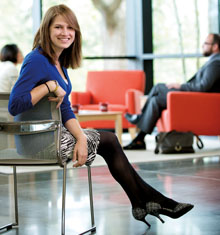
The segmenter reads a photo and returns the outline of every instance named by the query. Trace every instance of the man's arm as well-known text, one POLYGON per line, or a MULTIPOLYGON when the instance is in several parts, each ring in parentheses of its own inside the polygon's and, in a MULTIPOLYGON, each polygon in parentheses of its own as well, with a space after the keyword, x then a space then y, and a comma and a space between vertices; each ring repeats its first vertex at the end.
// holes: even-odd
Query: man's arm
POLYGON ((195 79, 193 79, 193 80, 183 84, 180 86, 180 90, 183 91, 194 91, 207 92, 211 91, 214 86, 216 82, 220 80, 220 61, 216 60, 215 60, 204 68, 204 69, 199 71, 196 75, 195 79))
MULTIPOLYGON (((179 83, 170 83, 165 85, 168 87, 166 88, 171 89, 173 88, 179 90, 181 89, 181 84, 179 83)), ((187 83, 191 82, 195 79, 196 75, 195 75, 188 81, 187 82, 187 83)))

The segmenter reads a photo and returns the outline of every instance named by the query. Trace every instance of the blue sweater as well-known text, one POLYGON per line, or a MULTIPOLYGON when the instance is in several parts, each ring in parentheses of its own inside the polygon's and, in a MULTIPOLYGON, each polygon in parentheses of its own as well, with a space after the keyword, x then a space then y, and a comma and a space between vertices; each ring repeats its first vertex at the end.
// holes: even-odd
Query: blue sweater
POLYGON ((31 101, 31 97, 30 93, 33 88, 50 80, 56 80, 59 84, 66 92, 63 102, 61 105, 61 109, 62 119, 63 125, 67 121, 72 118, 76 118, 71 108, 71 105, 69 100, 69 96, 72 88, 70 80, 66 69, 63 67, 63 71, 68 81, 67 85, 56 68, 55 65, 51 64, 45 56, 41 54, 38 48, 35 49, 26 56, 22 65, 21 70, 19 77, 12 90, 10 96, 8 108, 10 113, 14 116, 27 110, 32 108, 33 106, 31 101))

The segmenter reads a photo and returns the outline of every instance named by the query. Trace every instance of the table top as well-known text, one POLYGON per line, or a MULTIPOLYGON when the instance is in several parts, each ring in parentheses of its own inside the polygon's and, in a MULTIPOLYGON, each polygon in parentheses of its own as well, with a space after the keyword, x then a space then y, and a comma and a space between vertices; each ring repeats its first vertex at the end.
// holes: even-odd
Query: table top
POLYGON ((79 110, 79 112, 74 115, 79 116, 94 116, 92 115, 97 116, 97 115, 99 116, 114 115, 122 114, 122 112, 120 111, 108 111, 104 112, 97 110, 79 110))

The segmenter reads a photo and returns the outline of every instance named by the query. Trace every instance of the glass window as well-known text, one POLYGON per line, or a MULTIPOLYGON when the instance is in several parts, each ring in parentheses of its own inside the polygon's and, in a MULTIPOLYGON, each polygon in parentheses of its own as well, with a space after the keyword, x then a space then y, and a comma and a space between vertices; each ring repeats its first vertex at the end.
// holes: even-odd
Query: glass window
POLYGON ((32 1, 22 0, 16 1, 18 0, 1 0, 0 3, 1 14, 0 27, 0 48, 1 48, 6 44, 10 43, 14 43, 18 45, 24 55, 28 53, 31 50, 32 46, 33 39, 32 34, 32 1))
POLYGON ((186 71, 185 70, 185 75, 184 77, 183 67, 182 63, 183 63, 182 59, 176 58, 170 58, 166 59, 155 59, 154 62, 154 83, 183 83, 187 81, 192 78, 192 77, 198 70, 198 66, 197 64, 199 60, 200 67, 199 65, 200 68, 205 61, 204 57, 201 59, 197 58, 187 58, 184 60, 186 71))
MULTIPOLYGON (((196 0, 195 1, 189 0, 182 1, 174 0, 153 0, 153 36, 154 54, 198 54, 198 57, 202 52, 202 44, 209 32, 218 32, 217 24, 218 20, 218 1, 216 0, 211 1, 207 0, 200 1, 196 0)), ((173 59, 166 58, 164 59, 154 59, 154 83, 163 82, 184 82, 190 79, 191 77, 206 60, 206 58, 196 59, 197 58, 173 59)))
POLYGON ((183 1, 171 0, 153 0, 153 24, 154 54, 166 54, 191 53, 195 53, 200 51, 201 44, 209 31, 209 27, 208 0, 199 1, 199 5, 194 4, 198 1, 187 0, 183 1))

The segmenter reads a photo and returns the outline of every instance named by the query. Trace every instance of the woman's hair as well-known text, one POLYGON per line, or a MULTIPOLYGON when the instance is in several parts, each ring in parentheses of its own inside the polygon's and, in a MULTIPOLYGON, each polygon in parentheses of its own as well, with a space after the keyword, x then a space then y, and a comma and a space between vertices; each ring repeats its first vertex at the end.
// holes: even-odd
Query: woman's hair
POLYGON ((3 61, 10 61, 14 63, 17 63, 17 57, 19 50, 19 49, 16 44, 9 44, 5 45, 1 50, 0 55, 0 60, 3 61))
POLYGON ((78 68, 81 64, 82 57, 81 40, 81 34, 80 27, 78 23, 77 19, 74 13, 71 9, 66 6, 62 4, 49 8, 45 14, 39 29, 36 34, 35 37, 33 45, 33 49, 37 48, 39 45, 42 49, 42 52, 49 60, 52 64, 55 64, 55 53, 52 47, 52 42, 50 36, 50 31, 49 29, 55 18, 55 17, 60 15, 65 18, 65 19, 70 26, 75 30, 75 39, 73 43, 68 48, 64 49, 59 58, 61 65, 67 68, 71 67, 72 68, 78 68))

